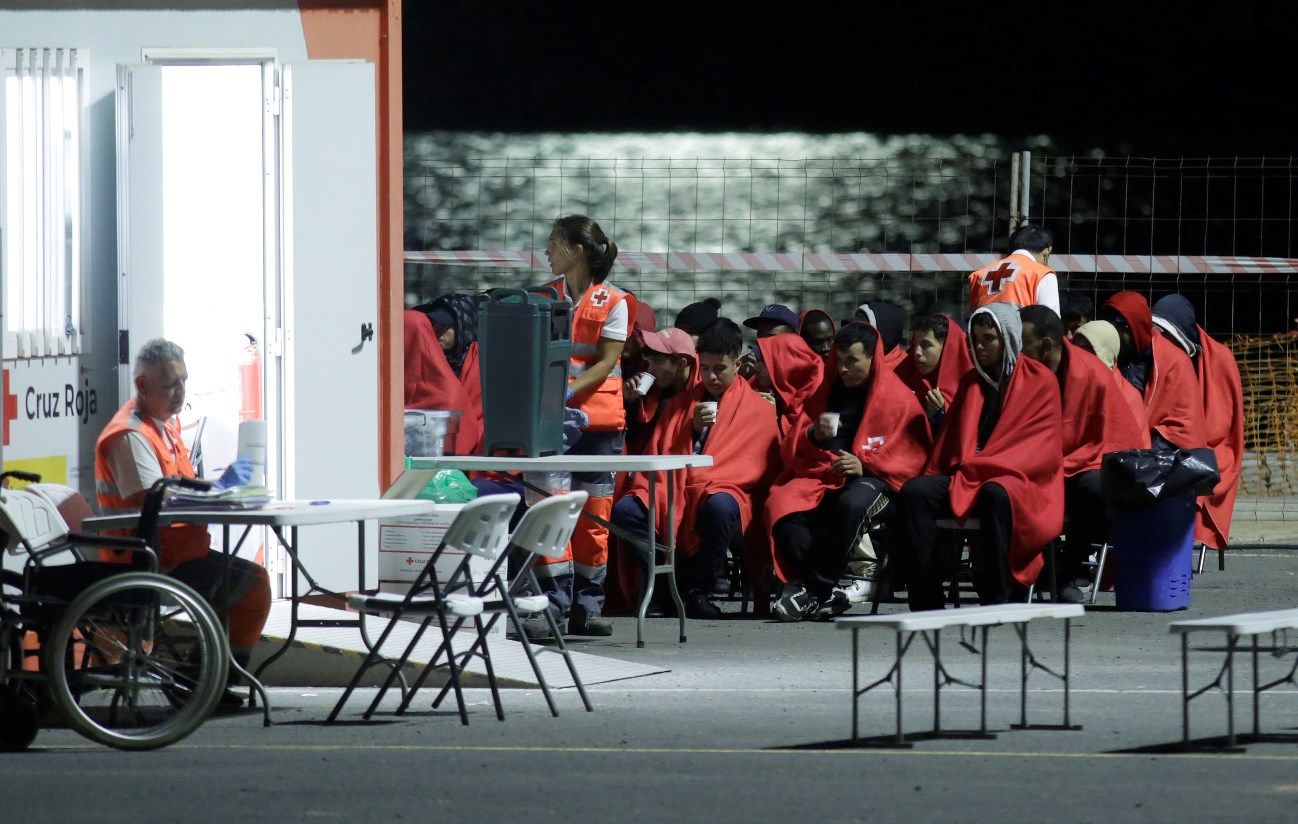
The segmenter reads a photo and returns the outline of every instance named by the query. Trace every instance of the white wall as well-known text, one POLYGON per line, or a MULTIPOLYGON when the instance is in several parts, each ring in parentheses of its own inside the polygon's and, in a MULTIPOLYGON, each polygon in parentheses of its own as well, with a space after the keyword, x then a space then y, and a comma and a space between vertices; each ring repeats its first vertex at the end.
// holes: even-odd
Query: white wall
POLYGON ((10 422, 10 439, 3 452, 6 465, 16 460, 66 457, 69 484, 80 487, 93 501, 93 450, 95 438, 122 401, 117 396, 117 352, 115 118, 116 64, 142 63, 142 50, 159 48, 212 49, 270 49, 283 62, 307 59, 306 44, 296 3, 264 3, 279 8, 187 10, 183 11, 54 9, 35 11, 0 11, 0 47, 74 47, 88 50, 85 138, 84 315, 83 354, 77 357, 7 361, 9 404, 17 403, 17 419, 10 422), (66 417, 69 386, 75 413, 77 392, 82 392, 82 415, 66 417), (93 392, 93 413, 88 400, 93 392))

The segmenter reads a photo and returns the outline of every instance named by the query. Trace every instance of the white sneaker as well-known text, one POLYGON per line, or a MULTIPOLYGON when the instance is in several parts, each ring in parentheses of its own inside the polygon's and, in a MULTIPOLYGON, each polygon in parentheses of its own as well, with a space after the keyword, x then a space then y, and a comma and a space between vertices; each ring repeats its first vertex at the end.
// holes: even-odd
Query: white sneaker
POLYGON ((852 578, 841 583, 834 591, 841 592, 850 604, 857 605, 871 601, 878 583, 875 579, 852 578))

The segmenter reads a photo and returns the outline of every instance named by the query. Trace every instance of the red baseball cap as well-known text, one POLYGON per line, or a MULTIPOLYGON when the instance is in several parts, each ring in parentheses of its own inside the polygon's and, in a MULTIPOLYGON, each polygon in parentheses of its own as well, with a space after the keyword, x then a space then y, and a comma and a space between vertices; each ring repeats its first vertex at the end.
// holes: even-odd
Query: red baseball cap
POLYGON ((677 327, 666 327, 656 332, 644 329, 640 332, 644 347, 650 350, 664 354, 686 356, 692 358, 697 357, 695 346, 693 341, 689 334, 677 327))

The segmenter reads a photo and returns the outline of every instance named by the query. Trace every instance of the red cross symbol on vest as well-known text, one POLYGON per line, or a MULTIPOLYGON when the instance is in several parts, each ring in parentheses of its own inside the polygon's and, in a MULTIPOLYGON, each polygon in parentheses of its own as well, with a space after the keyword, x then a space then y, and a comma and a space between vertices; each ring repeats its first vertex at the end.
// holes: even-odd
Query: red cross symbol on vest
POLYGON ((996 270, 985 273, 982 278, 982 284, 988 288, 988 293, 992 295, 998 294, 1002 291, 1003 283, 1013 280, 1017 273, 1017 268, 1011 263, 1005 260, 996 270))
POLYGON ((591 305, 598 308, 603 306, 610 300, 610 293, 608 289, 604 287, 600 287, 591 294, 590 301, 591 305))

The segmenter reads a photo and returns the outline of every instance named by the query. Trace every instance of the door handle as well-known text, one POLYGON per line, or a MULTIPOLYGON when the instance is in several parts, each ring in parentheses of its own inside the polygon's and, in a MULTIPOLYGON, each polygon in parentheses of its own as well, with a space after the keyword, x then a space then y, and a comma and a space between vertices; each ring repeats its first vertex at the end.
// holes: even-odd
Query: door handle
POLYGON ((373 339, 374 335, 372 323, 362 323, 360 332, 361 334, 361 339, 351 351, 352 354, 359 354, 363 349, 365 342, 373 339))

